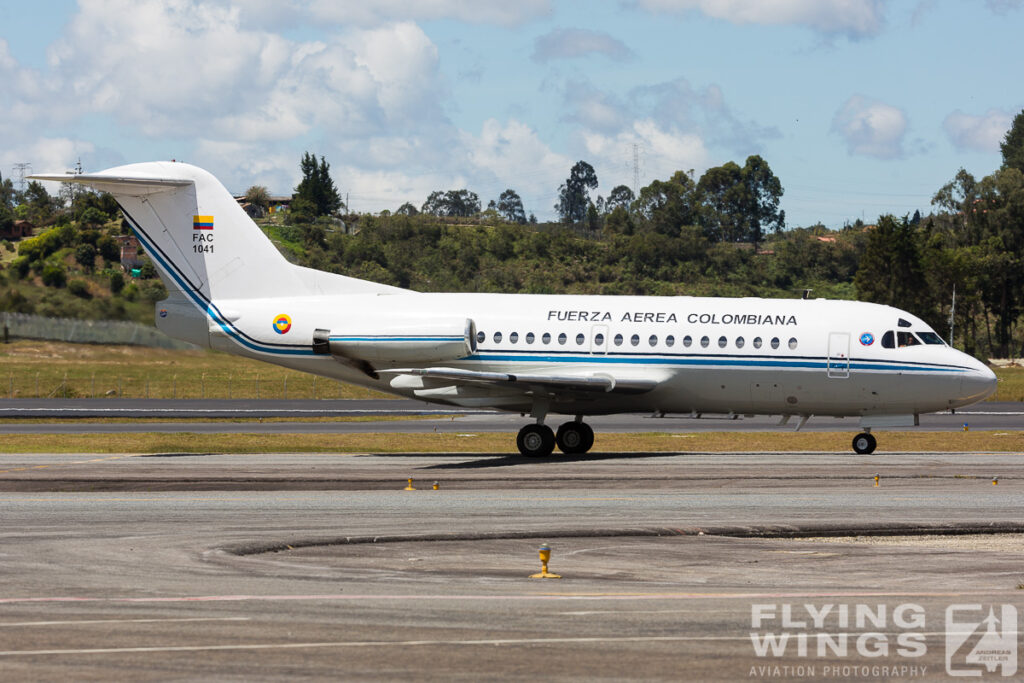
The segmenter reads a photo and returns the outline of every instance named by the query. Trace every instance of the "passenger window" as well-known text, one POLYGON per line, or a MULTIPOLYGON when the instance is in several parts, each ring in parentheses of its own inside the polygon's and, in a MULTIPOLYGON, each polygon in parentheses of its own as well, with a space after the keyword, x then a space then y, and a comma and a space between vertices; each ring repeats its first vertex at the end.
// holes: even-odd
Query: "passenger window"
POLYGON ((640 338, 639 340, 639 335, 635 334, 631 336, 630 342, 632 346, 636 346, 639 344, 640 338))
POLYGON ((519 336, 517 332, 512 332, 509 336, 509 342, 513 344, 517 343, 518 341, 519 336))
POLYGON ((560 345, 564 345, 566 343, 567 339, 567 335, 564 333, 560 333, 558 337, 558 342, 560 345))
POLYGON ((702 348, 707 348, 709 345, 710 341, 709 337, 705 336, 703 336, 700 341, 700 344, 702 348))
POLYGON ((585 335, 581 333, 576 336, 576 341, 577 345, 583 345, 585 340, 585 335))
POLYGON ((525 335, 525 340, 527 344, 533 344, 535 340, 535 336, 534 333, 530 332, 525 335))
POLYGON ((544 332, 542 336, 542 343, 546 345, 550 344, 551 340, 551 336, 550 333, 549 333, 544 332))
POLYGON ((486 338, 486 334, 482 331, 478 331, 477 336, 477 343, 481 343, 485 342, 486 338))
POLYGON ((922 344, 912 333, 903 331, 897 331, 897 345, 902 348, 922 344))
POLYGON ((762 339, 759 337, 755 337, 752 342, 753 347, 756 349, 760 349, 762 346, 762 339))
POLYGON ((669 335, 665 338, 665 342, 666 346, 671 347, 674 345, 675 340, 673 335, 669 335))
POLYGON ((725 336, 721 336, 718 340, 718 346, 721 348, 725 348, 728 342, 727 343, 727 339, 725 336))
POLYGON ((599 333, 595 335, 594 341, 595 345, 599 347, 604 345, 605 338, 603 334, 599 333))
POLYGON ((649 344, 652 348, 653 347, 657 345, 658 339, 656 335, 651 335, 649 338, 649 344))
POLYGON ((738 349, 739 349, 743 348, 745 344, 745 339, 741 336, 736 338, 735 344, 738 349))
POLYGON ((788 345, 791 350, 795 350, 797 348, 798 344, 797 339, 795 338, 790 338, 788 342, 788 345))
POLYGON ((500 343, 502 339, 502 333, 500 332, 495 332, 493 335, 493 339, 494 343, 500 343))
POLYGON ((615 346, 621 346, 623 342, 623 338, 622 334, 616 334, 614 338, 614 342, 615 346))
POLYGON ((882 338, 882 347, 890 349, 895 348, 895 335, 892 330, 885 332, 882 338))
POLYGON ((780 341, 779 338, 772 338, 771 342, 770 343, 772 349, 778 349, 780 345, 780 341))
POLYGON ((692 343, 692 339, 690 335, 686 335, 683 339, 683 343, 684 347, 688 348, 690 347, 692 343))

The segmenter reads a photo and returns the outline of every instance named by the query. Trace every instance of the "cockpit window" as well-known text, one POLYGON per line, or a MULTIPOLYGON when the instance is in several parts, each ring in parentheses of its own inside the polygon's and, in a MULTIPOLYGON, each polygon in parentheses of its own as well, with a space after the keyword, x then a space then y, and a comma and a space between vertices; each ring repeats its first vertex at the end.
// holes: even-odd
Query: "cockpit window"
POLYGON ((884 333, 881 343, 883 348, 888 348, 890 349, 895 348, 895 336, 894 332, 890 330, 884 333))
POLYGON ((911 323, 905 320, 906 319, 899 318, 898 321, 898 327, 911 327, 911 323))
POLYGON ((897 333, 897 343, 900 348, 917 345, 922 344, 911 332, 899 331, 897 333))
POLYGON ((944 345, 945 343, 937 333, 929 331, 922 332, 916 332, 917 336, 926 344, 944 345))

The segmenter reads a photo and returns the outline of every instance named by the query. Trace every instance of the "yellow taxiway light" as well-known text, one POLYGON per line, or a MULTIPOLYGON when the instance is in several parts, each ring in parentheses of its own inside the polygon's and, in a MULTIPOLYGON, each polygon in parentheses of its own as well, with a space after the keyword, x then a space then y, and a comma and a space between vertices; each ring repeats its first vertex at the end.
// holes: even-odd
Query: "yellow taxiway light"
POLYGON ((408 478, 408 484, 403 490, 409 491, 416 490, 414 486, 413 485, 413 480, 412 478, 408 478))
POLYGON ((530 578, 541 578, 558 579, 562 578, 560 575, 548 572, 548 562, 550 558, 551 550, 548 544, 544 543, 539 550, 539 554, 542 565, 542 571, 539 573, 531 575, 530 578))

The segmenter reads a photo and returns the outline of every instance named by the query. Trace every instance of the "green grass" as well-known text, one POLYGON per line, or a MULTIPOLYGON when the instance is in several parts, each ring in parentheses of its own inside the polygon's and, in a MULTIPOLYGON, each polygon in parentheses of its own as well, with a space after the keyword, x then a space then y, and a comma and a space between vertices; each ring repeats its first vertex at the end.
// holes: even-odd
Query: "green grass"
MULTIPOLYGON (((383 432, 374 434, 202 434, 192 433, 88 434, 68 435, 56 440, 52 434, 9 434, 0 441, 0 453, 280 453, 479 453, 514 454, 515 448, 512 433, 483 433, 449 434, 435 433, 399 434, 383 432)), ((779 451, 786 452, 834 452, 855 457, 850 451, 849 432, 816 433, 774 433, 723 432, 715 433, 676 434, 654 433, 632 434, 598 433, 593 453, 698 453, 779 451)), ((898 452, 1024 452, 1024 433, 975 432, 886 432, 875 458, 898 452)))
POLYGON ((212 351, 180 351, 128 346, 100 345, 78 345, 55 342, 20 341, 0 346, 0 397, 40 397, 63 398, 97 397, 148 398, 368 398, 386 396, 377 392, 236 356, 212 351))

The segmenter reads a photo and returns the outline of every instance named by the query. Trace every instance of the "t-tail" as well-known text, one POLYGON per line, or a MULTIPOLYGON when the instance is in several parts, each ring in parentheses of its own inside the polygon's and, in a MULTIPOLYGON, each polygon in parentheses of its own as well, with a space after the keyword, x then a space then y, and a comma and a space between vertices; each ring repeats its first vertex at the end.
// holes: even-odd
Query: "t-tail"
POLYGON ((214 175, 192 165, 174 162, 150 162, 122 166, 91 174, 35 175, 37 179, 84 184, 114 195, 146 254, 151 258, 168 292, 168 298, 157 305, 157 327, 169 317, 176 321, 165 333, 208 347, 210 325, 230 324, 229 302, 251 299, 283 299, 322 294, 363 294, 401 291, 392 287, 309 269, 288 262, 214 175))

